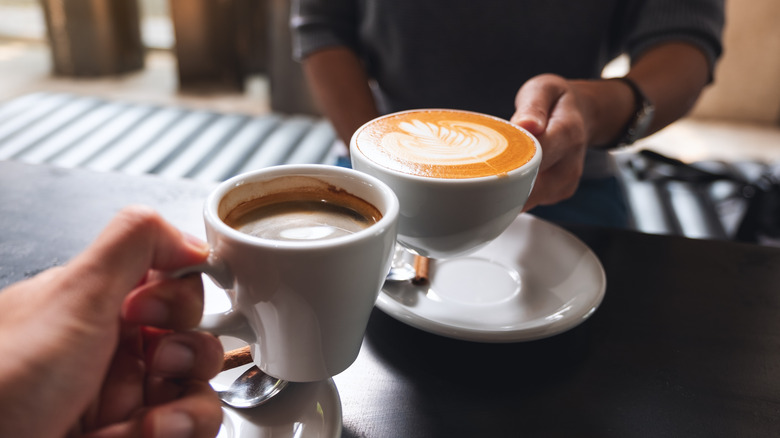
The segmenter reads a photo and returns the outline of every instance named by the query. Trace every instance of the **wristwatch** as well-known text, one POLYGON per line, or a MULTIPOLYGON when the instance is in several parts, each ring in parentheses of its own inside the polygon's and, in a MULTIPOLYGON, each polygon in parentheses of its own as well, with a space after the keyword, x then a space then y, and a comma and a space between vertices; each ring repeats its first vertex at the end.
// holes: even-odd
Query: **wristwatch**
POLYGON ((647 133, 655 113, 655 108, 652 102, 646 96, 635 82, 631 79, 627 77, 618 77, 611 79, 625 83, 632 89, 635 100, 635 109, 634 113, 621 134, 613 145, 613 147, 618 147, 630 145, 647 133))

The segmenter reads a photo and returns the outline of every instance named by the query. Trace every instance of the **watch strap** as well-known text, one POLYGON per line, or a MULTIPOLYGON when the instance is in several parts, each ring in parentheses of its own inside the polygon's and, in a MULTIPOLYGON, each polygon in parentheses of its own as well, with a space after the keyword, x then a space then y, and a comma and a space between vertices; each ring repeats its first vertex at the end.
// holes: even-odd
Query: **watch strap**
POLYGON ((630 145, 647 133, 654 114, 655 109, 653 104, 646 96, 636 82, 627 77, 617 77, 608 79, 622 82, 629 86, 633 93, 635 102, 634 111, 630 119, 617 139, 610 147, 618 147, 630 145))

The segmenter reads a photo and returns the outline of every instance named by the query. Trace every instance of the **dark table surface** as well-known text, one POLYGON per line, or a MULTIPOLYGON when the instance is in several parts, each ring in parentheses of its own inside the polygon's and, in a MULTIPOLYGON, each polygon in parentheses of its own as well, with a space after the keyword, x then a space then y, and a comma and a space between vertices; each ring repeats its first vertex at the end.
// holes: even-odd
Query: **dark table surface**
MULTIPOLYGON (((567 332, 544 340, 506 344, 485 344, 454 340, 416 330, 375 309, 357 362, 335 379, 342 402, 344 437, 477 437, 512 436, 553 437, 780 437, 780 249, 735 243, 642 234, 637 232, 565 225, 595 252, 605 268, 608 288, 602 305, 588 321, 567 332)), ((64 262, 83 249, 122 206, 134 203, 149 204, 182 229, 202 236, 201 205, 213 185, 152 177, 109 174, 0 162, 0 288, 64 262)))

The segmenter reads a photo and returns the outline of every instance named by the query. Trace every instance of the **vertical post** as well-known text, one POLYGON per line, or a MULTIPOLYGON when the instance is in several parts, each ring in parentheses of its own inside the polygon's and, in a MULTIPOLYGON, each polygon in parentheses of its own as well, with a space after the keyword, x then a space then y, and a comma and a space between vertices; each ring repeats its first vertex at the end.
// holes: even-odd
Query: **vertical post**
POLYGON ((141 69, 144 65, 144 51, 140 29, 140 15, 137 0, 41 0, 46 24, 48 40, 51 48, 54 74, 69 76, 94 76, 118 74, 141 69))
POLYGON ((271 20, 270 39, 271 43, 269 55, 269 76, 271 108, 275 111, 286 113, 295 113, 319 115, 320 113, 310 93, 301 65, 292 58, 292 46, 290 24, 290 0, 270 0, 271 11, 270 16, 271 20))

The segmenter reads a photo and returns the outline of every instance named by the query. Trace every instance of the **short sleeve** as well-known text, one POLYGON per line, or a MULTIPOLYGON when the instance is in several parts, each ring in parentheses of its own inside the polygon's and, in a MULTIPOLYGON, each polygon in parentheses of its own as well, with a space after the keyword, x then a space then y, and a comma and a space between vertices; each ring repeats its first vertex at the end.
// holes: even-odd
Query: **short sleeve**
POLYGON ((724 0, 649 0, 644 2, 637 12, 636 26, 629 31, 626 41, 626 51, 633 60, 653 46, 670 41, 679 41, 691 44, 699 48, 705 54, 709 61, 711 75, 717 61, 722 53, 722 35, 725 19, 724 0))
POLYGON ((301 60, 311 53, 324 48, 335 46, 345 46, 357 49, 357 0, 292 0, 290 22, 292 34, 293 57, 297 60, 301 60))

